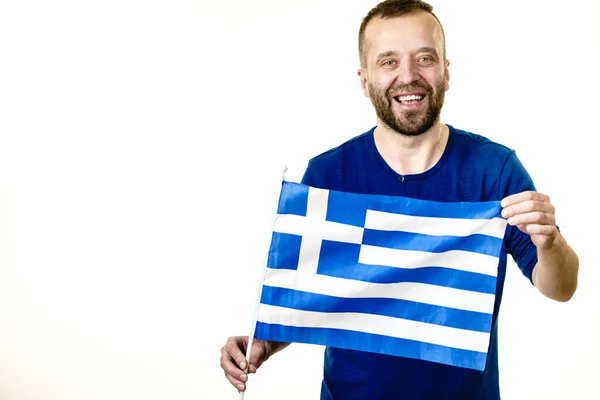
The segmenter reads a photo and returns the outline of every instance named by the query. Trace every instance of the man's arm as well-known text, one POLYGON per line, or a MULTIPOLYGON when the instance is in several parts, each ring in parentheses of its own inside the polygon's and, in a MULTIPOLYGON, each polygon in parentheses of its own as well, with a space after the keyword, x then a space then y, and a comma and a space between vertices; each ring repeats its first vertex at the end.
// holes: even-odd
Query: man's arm
POLYGON ((535 286, 546 296, 558 301, 569 301, 575 292, 577 285, 579 262, 576 254, 558 231, 552 245, 547 248, 537 250, 538 260, 532 272, 532 280, 535 286))
POLYGON ((556 227, 555 210, 550 201, 549 197, 541 193, 532 191, 526 191, 504 198, 501 204, 503 208, 502 216, 508 219, 508 224, 517 227, 522 231, 530 235, 532 242, 536 246, 538 260, 532 272, 532 281, 541 293, 550 298, 562 302, 570 300, 576 290, 579 265, 579 260, 573 249, 569 246, 556 227))

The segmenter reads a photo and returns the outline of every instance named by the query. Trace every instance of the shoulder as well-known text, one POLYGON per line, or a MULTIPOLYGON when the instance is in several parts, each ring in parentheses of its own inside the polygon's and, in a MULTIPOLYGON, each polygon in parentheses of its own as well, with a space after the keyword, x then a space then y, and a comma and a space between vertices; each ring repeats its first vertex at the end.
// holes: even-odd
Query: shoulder
POLYGON ((535 190, 535 186, 528 172, 518 158, 515 150, 481 135, 455 128, 450 125, 450 129, 454 142, 452 155, 454 164, 462 171, 467 171, 474 176, 478 177, 482 182, 486 182, 496 188, 498 198, 526 190, 535 190))
POLYGON ((374 128, 356 136, 337 146, 323 152, 311 158, 308 163, 303 179, 303 183, 311 186, 320 187, 331 186, 333 182, 337 182, 344 176, 346 171, 355 163, 364 163, 368 156, 373 140, 372 135, 374 128))
POLYGON ((315 156, 309 160, 309 164, 320 165, 339 164, 340 161, 345 159, 350 155, 358 154, 364 151, 367 146, 367 143, 371 138, 374 128, 373 128, 368 131, 353 137, 345 142, 337 146, 323 152, 315 156))
POLYGON ((515 154, 515 150, 492 140, 482 135, 464 130, 458 129, 450 125, 448 125, 450 129, 450 134, 453 135, 454 145, 454 150, 474 158, 478 158, 489 162, 494 161, 505 161, 515 154))

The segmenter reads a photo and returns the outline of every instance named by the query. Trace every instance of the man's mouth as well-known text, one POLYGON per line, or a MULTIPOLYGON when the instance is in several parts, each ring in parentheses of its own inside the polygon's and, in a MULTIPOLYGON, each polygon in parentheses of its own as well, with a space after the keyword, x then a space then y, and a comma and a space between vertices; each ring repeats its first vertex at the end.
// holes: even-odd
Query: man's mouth
POLYGON ((394 97, 395 100, 400 103, 405 104, 413 104, 418 102, 422 100, 425 96, 423 95, 406 95, 404 96, 398 96, 394 97))

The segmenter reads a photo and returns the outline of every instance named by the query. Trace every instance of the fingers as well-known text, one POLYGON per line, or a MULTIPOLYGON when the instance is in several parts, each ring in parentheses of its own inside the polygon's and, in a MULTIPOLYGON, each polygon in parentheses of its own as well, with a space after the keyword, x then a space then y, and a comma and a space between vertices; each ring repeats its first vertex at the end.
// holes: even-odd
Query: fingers
POLYGON ((237 337, 231 337, 227 340, 226 344, 221 350, 221 366, 228 381, 240 391, 245 391, 248 378, 248 373, 255 373, 258 367, 270 356, 271 348, 268 341, 257 340, 253 340, 249 366, 244 353, 248 345, 249 340, 247 336, 239 336, 237 337))
POLYGON ((228 339, 226 345, 221 350, 221 367, 224 371, 226 377, 232 385, 241 391, 245 391, 245 383, 248 379, 247 375, 243 370, 247 365, 245 357, 242 352, 247 343, 248 337, 233 337, 228 339))
POLYGON ((229 374, 226 373, 225 375, 229 382, 237 389, 242 392, 246 390, 246 386, 244 382, 247 380, 247 376, 244 375, 245 378, 244 381, 237 379, 233 376, 229 374))
POLYGON ((532 234, 551 234, 555 227, 556 222, 555 217, 555 209, 547 195, 537 192, 528 191, 509 196, 502 200, 501 204, 503 208, 501 215, 506 218, 509 225, 516 226, 523 231, 532 234), (541 226, 549 226, 543 228, 541 226))
POLYGON ((524 225, 530 225, 534 224, 541 225, 547 225, 553 227, 555 226, 555 218, 554 214, 543 212, 536 211, 536 212, 521 213, 509 217, 507 221, 509 225, 515 226, 524 225))
POLYGON ((501 207, 506 208, 515 204, 521 203, 530 200, 542 202, 550 203, 550 198, 545 194, 533 191, 525 191, 509 196, 505 197, 501 202, 501 207))
POLYGON ((555 226, 551 225, 544 225, 532 224, 526 226, 526 231, 531 235, 536 235, 551 236, 555 234, 556 234, 557 230, 555 226))
POLYGON ((517 226, 519 230, 529 234, 533 242, 539 249, 547 246, 553 241, 556 236, 557 231, 556 224, 555 209, 547 195, 538 192, 530 191, 525 191, 505 198, 500 202, 503 209, 501 215, 507 219, 507 223, 512 226, 517 226))
POLYGON ((558 236, 558 231, 556 226, 551 225, 547 225, 531 224, 526 226, 524 232, 529 234, 534 244, 538 249, 542 249, 552 245, 555 241, 558 236))
POLYGON ((227 353, 231 359, 233 359, 239 368, 244 369, 247 367, 247 364, 245 356, 243 352, 247 344, 247 338, 233 337, 229 338, 224 348, 227 353))
POLYGON ((543 201, 535 200, 527 200, 525 201, 508 206, 503 209, 501 215, 505 218, 509 218, 521 214, 535 212, 540 212, 554 215, 555 211, 554 207, 551 203, 543 201))

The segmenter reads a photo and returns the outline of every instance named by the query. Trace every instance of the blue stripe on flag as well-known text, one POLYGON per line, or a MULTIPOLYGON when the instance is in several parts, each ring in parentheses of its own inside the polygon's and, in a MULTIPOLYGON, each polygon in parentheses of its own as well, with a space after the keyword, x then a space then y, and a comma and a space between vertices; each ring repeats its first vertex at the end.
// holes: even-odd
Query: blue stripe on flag
POLYGON ((297 270, 299 259, 301 244, 302 240, 302 236, 298 235, 275 232, 273 232, 271 245, 271 249, 268 254, 267 267, 274 269, 282 269, 297 270), (284 251, 279 251, 276 249, 284 249, 284 251))
POLYGON ((434 266, 412 269, 406 269, 376 265, 362 264, 358 262, 360 249, 360 245, 323 240, 317 273, 324 275, 373 283, 386 283, 409 282, 422 283, 492 294, 496 291, 496 277, 465 271, 456 270, 434 266))
MULTIPOLYGON (((355 226, 364 227, 366 218, 366 209, 370 210, 414 216, 448 218, 473 219, 489 219, 500 216, 501 209, 499 201, 481 202, 454 202, 450 203, 429 201, 410 198, 379 195, 370 195, 350 193, 330 190, 328 201, 327 220, 355 226)), ((292 185, 300 185, 295 183, 292 185)))
POLYGON ((385 231, 369 229, 364 229, 362 244, 398 249, 405 250, 413 250, 438 253, 454 250, 460 250, 484 254, 496 257, 498 257, 502 243, 502 239, 480 234, 475 234, 463 237, 459 236, 437 236, 398 231, 385 231))
POLYGON ((278 214, 290 214, 302 216, 307 216, 307 207, 309 188, 308 186, 295 183, 283 182, 278 207, 278 214))
POLYGON ((333 296, 311 293, 284 288, 264 286, 261 297, 261 303, 300 310, 328 313, 357 313, 378 315, 399 318, 455 328, 484 332, 489 332, 492 321, 492 315, 483 313, 456 309, 398 299, 380 298, 341 298, 333 296))
POLYGON ((285 342, 294 342, 314 344, 355 350, 372 352, 418 359, 484 371, 487 353, 459 349, 416 341, 360 332, 337 329, 295 327, 257 322, 255 334, 256 338, 261 339, 285 342))

